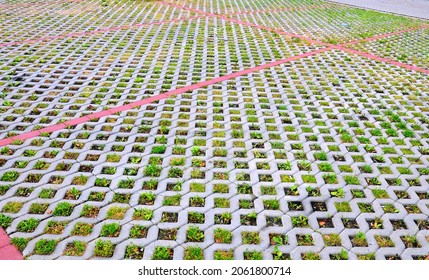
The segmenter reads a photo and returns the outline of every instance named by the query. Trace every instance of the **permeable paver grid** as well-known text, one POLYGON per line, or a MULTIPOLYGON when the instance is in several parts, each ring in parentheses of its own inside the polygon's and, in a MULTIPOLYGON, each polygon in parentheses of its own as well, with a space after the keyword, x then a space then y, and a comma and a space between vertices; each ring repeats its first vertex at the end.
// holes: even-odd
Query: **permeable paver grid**
POLYGON ((0 18, 5 32, 0 33, 0 225, 8 235, 0 233, 0 259, 19 255, 10 253, 12 243, 27 259, 276 259, 427 259, 429 255, 429 120, 428 116, 429 82, 427 55, 427 22, 344 6, 322 1, 264 0, 251 1, 173 0, 169 2, 155 1, 34 1, 2 2, 0 18))

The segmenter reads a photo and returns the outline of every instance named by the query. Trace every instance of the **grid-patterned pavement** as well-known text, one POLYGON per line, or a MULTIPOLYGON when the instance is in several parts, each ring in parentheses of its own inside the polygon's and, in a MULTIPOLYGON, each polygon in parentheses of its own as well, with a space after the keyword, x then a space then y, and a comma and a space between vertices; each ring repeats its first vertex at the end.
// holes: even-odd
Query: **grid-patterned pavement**
POLYGON ((429 97, 428 22, 320 1, 215 0, 123 1, 4 1, 0 3, 0 92, 0 224, 26 259, 78 258, 150 259, 427 259, 429 255, 429 124, 428 105, 429 97))

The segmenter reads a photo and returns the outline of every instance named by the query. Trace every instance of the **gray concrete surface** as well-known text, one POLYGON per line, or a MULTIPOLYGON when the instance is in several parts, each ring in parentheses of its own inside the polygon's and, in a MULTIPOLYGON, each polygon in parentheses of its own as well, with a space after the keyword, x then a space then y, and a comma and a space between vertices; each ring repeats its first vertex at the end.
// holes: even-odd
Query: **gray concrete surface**
POLYGON ((329 0, 332 2, 347 4, 359 7, 377 10, 382 11, 424 19, 429 19, 429 0, 329 0))

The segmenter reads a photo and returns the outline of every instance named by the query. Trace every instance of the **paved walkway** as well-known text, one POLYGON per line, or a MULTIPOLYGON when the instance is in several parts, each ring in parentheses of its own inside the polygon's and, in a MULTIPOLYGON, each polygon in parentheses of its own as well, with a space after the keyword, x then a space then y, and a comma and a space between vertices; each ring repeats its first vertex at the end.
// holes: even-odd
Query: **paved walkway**
POLYGON ((328 0, 330 1, 340 3, 347 4, 359 7, 392 13, 425 19, 429 19, 429 0, 328 0))
POLYGON ((429 110, 429 23, 424 21, 322 1, 268 0, 225 0, 117 1, 113 2, 60 0, 56 1, 20 1, 0 5, 0 123, 0 225, 8 234, 1 239, 4 246, 12 244, 28 259, 389 259, 427 259, 429 255, 429 110))

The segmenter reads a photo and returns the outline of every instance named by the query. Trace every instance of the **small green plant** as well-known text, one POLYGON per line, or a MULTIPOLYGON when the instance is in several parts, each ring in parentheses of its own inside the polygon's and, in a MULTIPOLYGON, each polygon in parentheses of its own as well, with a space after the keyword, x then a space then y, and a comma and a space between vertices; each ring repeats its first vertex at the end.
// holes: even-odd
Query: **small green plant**
POLYGON ((91 224, 81 222, 77 222, 74 227, 71 233, 73 235, 83 236, 87 236, 91 234, 92 233, 93 225, 91 224))
POLYGON ((406 248, 420 248, 421 246, 419 242, 415 236, 405 235, 407 236, 401 236, 401 239, 404 244, 406 248))
POLYGON ((298 246, 312 246, 314 245, 314 241, 311 235, 312 234, 306 234, 304 235, 297 235, 297 242, 298 246))
POLYGON ((243 244, 258 244, 260 243, 260 239, 259 232, 246 232, 246 231, 241 233, 242 237, 242 240, 243 244))
POLYGON ((346 183, 346 184, 351 185, 359 185, 360 183, 359 179, 355 176, 343 176, 343 178, 346 183))
POLYGON ((292 164, 290 162, 287 162, 283 163, 278 163, 277 166, 279 170, 291 170, 292 168, 292 164))
POLYGON ((22 202, 12 201, 5 204, 2 209, 2 212, 7 213, 14 213, 12 214, 18 213, 21 209, 23 205, 23 203, 22 202))
POLYGON ((111 182, 111 181, 105 178, 96 178, 95 182, 95 186, 100 187, 109 187, 109 186, 111 182))
POLYGON ((82 256, 84 253, 86 249, 87 245, 85 242, 79 241, 76 240, 67 244, 63 254, 67 256, 82 256))
POLYGON ((153 216, 153 210, 144 208, 142 209, 136 209, 133 215, 133 219, 136 220, 151 220, 153 216))
POLYGON ((338 188, 340 189, 334 190, 330 192, 333 197, 344 198, 345 195, 344 192, 343 188, 338 188))
POLYGON ((200 223, 198 224, 204 223, 205 217, 206 216, 202 213, 196 212, 189 212, 188 215, 188 222, 191 223, 200 223))
POLYGON ((351 241, 354 246, 361 247, 368 246, 366 239, 366 237, 364 233, 362 232, 358 232, 351 240, 351 241))
POLYGON ((152 164, 148 164, 150 165, 147 165, 144 172, 145 176, 156 177, 158 177, 160 175, 162 168, 162 167, 152 164))
POLYGON ((12 218, 1 213, 0 214, 0 227, 4 229, 8 228, 12 222, 12 218))
POLYGON ((20 174, 16 171, 7 171, 9 172, 5 172, 2 176, 0 180, 3 181, 9 182, 13 182, 17 180, 20 174))
POLYGON ((57 241, 55 240, 40 239, 35 245, 34 252, 33 250, 33 254, 40 255, 49 255, 53 253, 57 245, 57 241))
POLYGON ((234 255, 232 250, 226 251, 220 250, 218 250, 214 252, 214 260, 232 260, 234 259, 234 255))
POLYGON ((323 239, 327 247, 328 246, 340 246, 342 245, 341 236, 340 238, 339 234, 325 234, 327 235, 323 235, 323 239))
POLYGON ((121 203, 125 204, 129 203, 131 196, 131 194, 129 193, 115 193, 113 197, 112 202, 121 203))
POLYGON ((72 181, 72 184, 75 185, 85 185, 88 180, 89 177, 83 175, 79 175, 79 176, 74 177, 72 181))
POLYGON ((21 232, 34 232, 34 231, 37 227, 39 224, 40 220, 33 218, 31 218, 27 220, 22 220, 17 226, 17 230, 21 232))
POLYGON ((106 240, 98 240, 95 245, 94 252, 94 256, 101 257, 112 257, 115 249, 115 245, 110 241, 106 240))
POLYGON ((68 223, 69 222, 61 221, 56 221, 50 220, 52 221, 49 221, 44 231, 45 233, 52 234, 62 234, 64 230, 68 223))
POLYGON ((375 260, 376 258, 376 257, 375 253, 368 253, 370 254, 364 254, 362 255, 358 254, 357 256, 359 261, 360 260, 375 260))
POLYGON ((187 231, 187 241, 190 242, 203 242, 204 240, 204 232, 200 230, 197 226, 190 226, 187 231))
POLYGON ((326 173, 328 174, 324 174, 322 177, 324 180, 326 184, 334 184, 338 183, 336 175, 333 173, 326 173))
POLYGON ((130 233, 130 238, 146 238, 147 236, 148 231, 147 227, 139 225, 135 225, 131 228, 130 233))
POLYGON ((217 243, 225 243, 230 244, 232 241, 232 232, 228 230, 220 228, 216 228, 214 231, 214 241, 217 243))
POLYGON ((143 248, 131 243, 126 247, 125 254, 125 259, 141 259, 143 258, 144 250, 143 248))
POLYGON ((196 247, 189 247, 185 249, 185 253, 184 258, 186 260, 203 260, 204 258, 204 253, 203 249, 198 246, 194 246, 196 247))
POLYGON ((162 146, 156 146, 152 147, 151 153, 154 154, 164 154, 165 150, 166 150, 166 146, 164 145, 160 145, 162 146))
POLYGON ((116 172, 117 168, 113 166, 106 166, 104 167, 103 168, 101 173, 103 174, 112 175, 114 175, 116 172))
POLYGON ((358 168, 364 173, 372 173, 373 171, 372 167, 368 165, 364 165, 358 168))
POLYGON ((70 216, 73 211, 74 207, 74 205, 67 202, 62 202, 57 205, 52 214, 55 216, 70 216))
MULTIPOLYGON (((192 207, 204 207, 205 203, 205 199, 201 197, 197 196, 193 197, 192 196, 189 200, 189 205, 192 207)), ((215 207, 219 207, 217 206, 216 205, 216 197, 215 199, 215 207)))
POLYGON ((320 260, 320 258, 319 254, 318 254, 314 252, 305 252, 307 253, 303 253, 301 257, 302 257, 302 260, 320 260))
POLYGON ((107 212, 106 217, 107 219, 111 219, 120 220, 124 218, 125 214, 128 209, 128 207, 124 207, 114 206, 110 208, 109 208, 107 212))
POLYGON ((331 164, 323 162, 323 163, 318 164, 318 167, 320 171, 325 172, 332 172, 333 170, 331 164))
POLYGON ((288 237, 287 235, 275 234, 270 234, 270 243, 273 245, 281 246, 282 245, 286 245, 288 242, 288 237))
POLYGON ((337 254, 335 254, 331 255, 331 259, 334 260, 348 260, 348 251, 344 250, 346 249, 341 249, 341 251, 337 254))
POLYGON ((28 243, 31 239, 19 237, 15 237, 11 239, 11 244, 13 244, 21 253, 24 250, 28 243))
POLYGON ((295 227, 309 227, 308 222, 308 217, 300 215, 298 216, 292 217, 292 225, 295 227))
POLYGON ((180 204, 181 198, 180 194, 176 194, 178 195, 170 196, 165 196, 163 201, 163 205, 166 206, 179 206, 180 204))
POLYGON ((34 169, 39 170, 45 170, 51 165, 45 161, 39 160, 38 160, 34 166, 34 169))
POLYGON ((153 255, 152 256, 152 260, 171 260, 173 257, 173 251, 171 248, 162 246, 157 246, 154 251, 153 255))
POLYGON ((374 237, 379 247, 394 247, 395 245, 395 244, 391 239, 390 237, 386 236, 375 235, 374 237))
POLYGON ((109 162, 119 162, 121 159, 121 155, 117 154, 108 154, 106 157, 106 161, 109 162))
POLYGON ((144 192, 146 193, 142 193, 139 198, 139 204, 144 205, 153 205, 156 198, 156 195, 151 192, 144 192))
POLYGON ((158 180, 155 179, 151 179, 151 180, 143 182, 143 190, 155 190, 157 188, 158 184, 158 180))
POLYGON ((110 223, 112 224, 107 224, 103 225, 100 235, 100 236, 105 237, 118 237, 121 230, 121 226, 119 224, 115 223, 110 223))
POLYGON ((67 191, 65 195, 65 199, 77 200, 80 196, 82 192, 82 191, 79 190, 74 187, 71 188, 71 189, 67 191))
POLYGON ((314 153, 314 158, 317 160, 322 161, 326 161, 327 159, 327 155, 326 153, 322 151, 323 152, 320 152, 314 153))
POLYGON ((124 180, 120 180, 118 184, 118 187, 121 189, 132 189, 134 186, 135 181, 129 178, 128 178, 124 180))
POLYGON ((1 196, 5 195, 8 190, 13 186, 11 185, 0 185, 0 196, 1 196))
POLYGON ((175 168, 173 167, 169 170, 168 175, 168 177, 171 178, 181 178, 183 175, 183 170, 179 168, 175 168))
POLYGON ((280 208, 280 202, 278 200, 274 199, 272 200, 263 200, 263 204, 265 209, 272 210, 279 210, 280 208))
POLYGON ((376 198, 382 199, 385 198, 390 198, 390 197, 386 190, 378 189, 372 189, 372 192, 376 198))
POLYGON ((335 202, 335 206, 338 212, 351 212, 352 210, 350 206, 349 202, 345 201, 343 202, 335 202))
POLYGON ((85 204, 80 214, 80 216, 88 218, 93 218, 97 217, 100 209, 99 207, 87 204, 85 204))
POLYGON ((170 165, 173 166, 183 166, 185 163, 185 158, 172 158, 170 161, 170 165))

